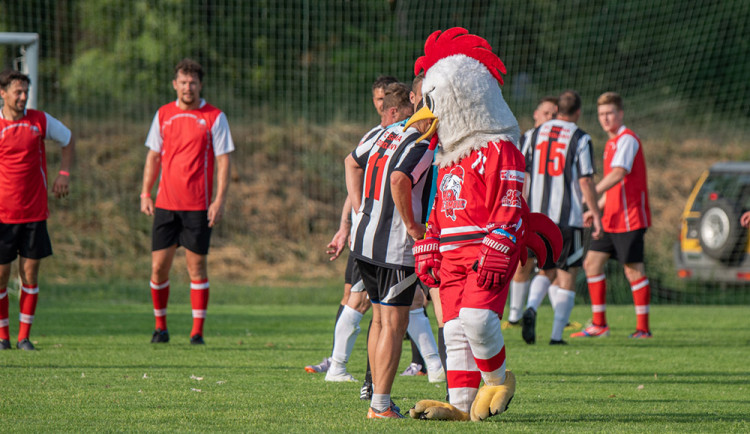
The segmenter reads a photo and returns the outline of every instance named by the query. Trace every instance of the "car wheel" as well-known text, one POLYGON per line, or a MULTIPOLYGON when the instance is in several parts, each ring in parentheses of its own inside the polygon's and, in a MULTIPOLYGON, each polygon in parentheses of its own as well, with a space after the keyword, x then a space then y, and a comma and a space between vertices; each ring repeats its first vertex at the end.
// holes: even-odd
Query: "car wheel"
POLYGON ((699 227, 699 241, 704 253, 710 257, 722 261, 735 261, 742 252, 740 245, 746 239, 747 231, 740 224, 740 213, 735 205, 725 199, 719 199, 706 204, 702 212, 699 227))

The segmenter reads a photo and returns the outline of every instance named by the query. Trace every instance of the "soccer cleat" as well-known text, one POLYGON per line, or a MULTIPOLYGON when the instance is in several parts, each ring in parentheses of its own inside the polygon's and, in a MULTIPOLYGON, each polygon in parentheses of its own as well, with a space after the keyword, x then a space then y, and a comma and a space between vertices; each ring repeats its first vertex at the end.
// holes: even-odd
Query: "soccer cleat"
POLYGON ((367 416, 368 419, 385 419, 389 418, 398 419, 405 418, 401 413, 394 410, 393 406, 382 412, 378 412, 370 406, 367 416))
POLYGON ((167 329, 162 330, 160 329, 156 329, 153 333, 151 341, 151 343, 165 343, 169 342, 169 334, 167 329))
POLYGON ((334 374, 330 371, 328 371, 325 377, 325 381, 330 382, 356 382, 357 380, 349 373, 345 371, 340 374, 334 374))
POLYGON ((567 342, 563 340, 550 340, 549 345, 568 345, 568 342, 567 342))
POLYGON ((194 334, 190 339, 190 344, 193 345, 204 345, 205 343, 204 339, 203 338, 200 334, 194 334))
POLYGON ((31 351, 35 350, 35 348, 28 338, 27 338, 17 342, 16 348, 22 350, 31 351))
POLYGON ((635 339, 647 339, 652 338, 652 333, 649 331, 635 330, 637 331, 633 333, 628 337, 635 339))
POLYGON ((0 340, 0 350, 9 350, 11 349, 11 345, 9 340, 1 339, 0 340))
POLYGON ((520 321, 504 321, 501 325, 501 330, 516 328, 521 326, 520 321))
POLYGON ((369 401, 372 399, 373 389, 372 382, 367 380, 365 380, 361 388, 360 393, 360 399, 363 400, 369 401))
POLYGON ((330 366, 331 359, 329 358, 324 358, 320 364, 314 365, 309 365, 304 368, 306 372, 311 373, 320 373, 327 372, 330 366))
POLYGON ((422 365, 417 363, 412 362, 400 375, 403 376, 412 376, 425 375, 425 374, 421 372, 422 368, 422 365))
POLYGON ((431 383, 436 383, 445 382, 446 380, 446 374, 444 370, 441 365, 441 368, 436 372, 428 372, 428 381, 431 383))
POLYGON ((529 307, 524 312, 522 318, 522 336, 524 340, 527 344, 534 344, 536 338, 535 334, 536 318, 536 312, 533 308, 529 307))
POLYGON ((610 332, 608 325, 603 326, 591 325, 580 332, 574 333, 570 335, 571 338, 586 337, 605 337, 609 336, 610 332))

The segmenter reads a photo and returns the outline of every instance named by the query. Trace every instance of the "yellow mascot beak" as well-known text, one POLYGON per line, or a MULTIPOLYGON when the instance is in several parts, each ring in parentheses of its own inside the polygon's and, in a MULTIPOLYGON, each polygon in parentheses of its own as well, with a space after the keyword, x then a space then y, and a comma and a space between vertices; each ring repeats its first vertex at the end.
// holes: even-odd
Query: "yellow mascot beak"
POLYGON ((404 129, 405 129, 417 122, 424 120, 433 120, 428 130, 421 136, 415 141, 418 142, 426 139, 430 139, 435 133, 437 129, 438 119, 431 111, 427 106, 423 106, 422 108, 412 115, 405 125, 404 129))

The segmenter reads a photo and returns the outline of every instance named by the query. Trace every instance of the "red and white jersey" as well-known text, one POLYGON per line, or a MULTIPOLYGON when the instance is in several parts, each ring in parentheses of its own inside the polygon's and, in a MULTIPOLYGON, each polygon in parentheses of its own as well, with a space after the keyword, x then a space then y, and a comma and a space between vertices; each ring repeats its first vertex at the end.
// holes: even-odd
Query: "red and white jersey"
POLYGON ((47 190, 47 175, 45 145, 44 139, 51 139, 63 147, 69 144, 71 137, 71 131, 59 121, 45 112, 31 109, 27 109, 23 117, 16 121, 4 119, 0 111, 0 223, 11 224, 25 223, 45 220, 49 217, 47 190))
POLYGON ((524 158, 513 143, 509 141, 491 141, 483 148, 474 151, 457 163, 438 170, 436 194, 429 222, 429 231, 440 235, 440 250, 444 256, 455 256, 450 252, 464 246, 480 244, 487 233, 497 227, 514 227, 517 231, 522 223, 521 218, 523 208, 524 158))
POLYGON ((604 153, 604 176, 611 172, 612 168, 617 167, 625 169, 628 173, 621 181, 606 192, 606 200, 602 217, 603 230, 610 233, 622 233, 650 227, 651 221, 647 184, 647 171, 640 138, 631 130, 622 125, 615 136, 606 143, 604 153))
POLYGON ((234 146, 226 116, 217 108, 201 100, 199 108, 192 110, 181 110, 177 101, 164 105, 157 111, 148 134, 145 145, 161 155, 161 176, 155 206, 166 210, 193 211, 207 210, 213 194, 214 157, 234 151, 234 146))

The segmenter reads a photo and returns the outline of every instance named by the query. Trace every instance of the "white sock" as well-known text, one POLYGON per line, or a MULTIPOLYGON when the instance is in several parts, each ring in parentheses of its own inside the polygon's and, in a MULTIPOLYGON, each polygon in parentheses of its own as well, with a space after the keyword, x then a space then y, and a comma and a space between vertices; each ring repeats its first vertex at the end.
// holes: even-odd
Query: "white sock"
POLYGON ((575 297, 575 291, 571 291, 563 288, 559 288, 556 294, 556 306, 554 314, 554 319, 553 328, 551 336, 551 340, 562 340, 562 336, 563 330, 568 322, 574 305, 575 297))
POLYGON ((424 307, 409 311, 409 322, 407 331, 419 350, 422 357, 425 361, 426 367, 429 372, 436 372, 440 370, 442 366, 440 358, 438 354, 437 344, 434 337, 429 319, 424 315, 424 307))
POLYGON ((523 304, 527 294, 530 284, 530 280, 522 282, 511 281, 510 288, 510 300, 508 321, 512 322, 516 322, 520 321, 523 311, 523 304))
MULTIPOLYGON (((361 330, 359 323, 364 315, 348 306, 345 306, 336 324, 334 336, 334 344, 332 354, 332 361, 342 365, 346 364, 351 354, 358 335, 361 330)), ((332 362, 332 369, 334 365, 332 362)))
POLYGON ((390 408, 390 400, 391 402, 390 394, 373 394, 372 397, 370 406, 374 409, 379 412, 384 412, 390 408))
POLYGON ((528 299, 526 308, 530 307, 537 311, 545 296, 551 283, 549 279, 544 275, 538 274, 531 281, 528 299))
POLYGON ((548 291, 548 297, 552 306, 553 310, 556 308, 557 299, 556 295, 558 290, 561 289, 558 285, 553 284, 549 286, 548 291))

